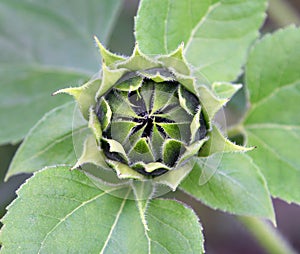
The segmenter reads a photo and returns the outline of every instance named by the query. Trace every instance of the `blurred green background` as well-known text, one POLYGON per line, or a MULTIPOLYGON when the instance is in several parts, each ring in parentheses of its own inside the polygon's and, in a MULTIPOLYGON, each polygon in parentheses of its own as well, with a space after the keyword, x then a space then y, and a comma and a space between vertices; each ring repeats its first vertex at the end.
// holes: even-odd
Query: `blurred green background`
MULTIPOLYGON (((191 198, 181 193, 175 193, 179 198, 193 207, 199 215, 201 223, 203 224, 204 232, 206 239, 205 244, 207 253, 212 254, 225 254, 240 253, 246 254, 258 253, 256 254, 264 253, 251 236, 233 216, 220 212, 212 210, 200 204, 191 198)), ((126 55, 130 55, 134 46, 134 37, 133 33, 134 19, 138 6, 138 0, 123 0, 117 21, 112 32, 107 46, 111 51, 120 53, 126 55)), ((269 16, 262 28, 262 33, 268 33, 292 23, 300 25, 300 0, 270 0, 268 12, 269 16)), ((4 177, 10 162, 18 146, 7 144, 0 147, 0 218, 5 214, 5 208, 15 197, 15 190, 30 176, 26 175, 22 175, 11 177, 7 182, 3 182, 4 177)), ((290 205, 275 199, 274 201, 278 224, 278 228, 300 253, 300 207, 292 204, 290 205)), ((234 123, 240 119, 246 109, 245 95, 242 89, 227 106, 226 111, 227 121, 234 123)), ((5 119, 0 119, 0 121, 5 121, 5 119)), ((0 1, 0 10, 1 8, 1 0, 0 1)))

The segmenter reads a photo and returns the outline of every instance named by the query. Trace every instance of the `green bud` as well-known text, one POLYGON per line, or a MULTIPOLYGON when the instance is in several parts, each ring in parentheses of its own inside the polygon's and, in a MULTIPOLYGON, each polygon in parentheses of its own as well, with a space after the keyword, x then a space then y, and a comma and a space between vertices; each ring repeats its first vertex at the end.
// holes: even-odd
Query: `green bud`
MULTIPOLYGON (((100 145, 107 158, 126 164, 141 174, 148 176, 159 176, 177 167, 179 162, 183 163, 188 157, 181 157, 186 154, 188 147, 205 138, 207 133, 207 128, 201 108, 201 104, 197 96, 186 90, 179 82, 175 80, 172 73, 166 69, 160 68, 154 69, 149 69, 139 73, 135 72, 128 72, 103 96, 98 100, 95 112, 101 125, 102 131, 102 137, 100 145), (116 150, 112 152, 108 140, 113 140, 119 143, 120 151, 116 150), (156 77, 161 77, 160 79, 151 77, 154 72, 156 77), (151 164, 151 167, 142 166, 151 164)), ((194 151, 194 154, 190 153, 190 158, 199 152, 194 151)))
POLYGON ((150 180, 154 183, 164 184, 175 190, 184 177, 192 170, 194 164, 192 159, 200 156, 208 157, 214 153, 231 152, 243 152, 249 150, 231 143, 213 124, 213 118, 217 111, 228 102, 230 98, 241 86, 228 83, 220 83, 213 84, 209 87, 196 81, 184 57, 182 44, 171 54, 151 58, 143 54, 136 45, 132 56, 127 58, 113 54, 104 48, 96 38, 103 60, 102 71, 98 78, 90 81, 81 87, 62 89, 56 93, 68 93, 76 98, 83 117, 87 120, 94 137, 89 136, 85 142, 82 154, 74 168, 81 166, 87 163, 92 163, 107 174, 108 170, 115 171, 121 183, 124 179, 150 180))

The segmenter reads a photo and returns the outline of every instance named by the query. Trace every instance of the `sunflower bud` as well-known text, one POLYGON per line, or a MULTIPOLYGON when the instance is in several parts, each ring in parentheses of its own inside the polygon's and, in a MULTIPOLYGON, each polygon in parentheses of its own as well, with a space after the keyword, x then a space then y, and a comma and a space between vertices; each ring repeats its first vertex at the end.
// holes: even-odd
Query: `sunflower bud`
POLYGON ((193 94, 183 87, 179 82, 174 79, 174 75, 168 70, 161 68, 152 68, 144 71, 140 73, 136 72, 130 72, 125 74, 115 85, 111 90, 98 100, 95 111, 102 130, 101 147, 108 159, 114 161, 123 163, 140 173, 147 176, 159 176, 177 167, 179 163, 182 163, 190 157, 196 155, 199 149, 195 149, 187 155, 187 151, 198 144, 201 144, 207 133, 207 128, 199 99, 193 94), (118 142, 121 151, 110 152, 110 144, 118 142), (150 78, 151 73, 165 78, 158 82, 150 78))
POLYGON ((87 163, 91 163, 97 166, 99 170, 105 169, 105 173, 114 171, 121 182, 123 179, 150 180, 155 183, 167 185, 174 190, 182 180, 193 168, 193 158, 208 157, 212 154, 221 152, 244 151, 248 149, 236 145, 227 140, 213 124, 212 120, 217 112, 241 86, 227 83, 217 83, 210 85, 200 83, 191 75, 191 71, 184 57, 182 44, 175 51, 168 55, 150 57, 143 54, 136 45, 132 56, 128 58, 116 55, 106 50, 96 38, 103 60, 102 71, 100 77, 90 81, 81 87, 62 89, 56 93, 67 93, 73 95, 77 101, 83 117, 88 121, 88 125, 92 131, 93 137, 89 136, 86 140, 82 154, 75 166, 75 168, 87 163))

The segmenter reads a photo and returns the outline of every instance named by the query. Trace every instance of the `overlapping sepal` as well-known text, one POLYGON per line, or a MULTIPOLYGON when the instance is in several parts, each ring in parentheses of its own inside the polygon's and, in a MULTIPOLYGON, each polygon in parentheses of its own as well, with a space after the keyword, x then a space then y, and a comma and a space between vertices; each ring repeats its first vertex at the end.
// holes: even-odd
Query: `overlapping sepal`
POLYGON ((173 52, 167 55, 161 55, 152 57, 142 53, 136 43, 132 56, 126 57, 114 54, 109 51, 95 38, 98 47, 103 60, 101 77, 88 82, 80 87, 62 89, 55 93, 66 93, 72 95, 77 101, 83 115, 88 121, 88 125, 93 134, 87 137, 82 154, 74 168, 90 163, 100 168, 114 170, 119 179, 131 179, 143 181, 151 179, 153 183, 166 185, 174 191, 179 184, 192 169, 194 165, 193 158, 198 156, 205 157, 215 153, 232 152, 244 152, 252 149, 238 146, 229 141, 213 123, 214 116, 242 86, 219 82, 212 84, 210 88, 200 83, 191 75, 191 71, 183 53, 184 45, 182 44, 173 52))
POLYGON ((54 95, 61 94, 63 94, 61 93, 72 95, 77 102, 80 110, 85 119, 88 120, 89 116, 89 108, 95 106, 96 102, 95 98, 96 94, 99 89, 101 85, 101 79, 97 78, 98 79, 93 79, 89 81, 83 85, 79 87, 73 87, 61 89, 52 94, 54 95))

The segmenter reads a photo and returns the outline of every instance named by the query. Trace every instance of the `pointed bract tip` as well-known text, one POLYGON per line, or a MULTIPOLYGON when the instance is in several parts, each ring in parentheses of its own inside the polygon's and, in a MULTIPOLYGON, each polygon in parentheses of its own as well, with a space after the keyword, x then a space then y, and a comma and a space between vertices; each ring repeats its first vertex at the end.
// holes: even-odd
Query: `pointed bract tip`
POLYGON ((118 61, 122 61, 126 59, 125 58, 116 54, 115 54, 111 52, 107 49, 104 46, 95 35, 94 37, 95 41, 98 47, 100 54, 102 58, 102 62, 105 63, 110 66, 111 65, 118 61))
POLYGON ((243 87, 243 85, 241 84, 233 84, 234 87, 235 85, 237 89, 239 89, 243 87))
POLYGON ((142 54, 139 48, 139 46, 137 42, 136 41, 133 52, 133 56, 141 56, 142 54))
POLYGON ((68 92, 64 91, 69 88, 63 88, 65 89, 61 89, 56 91, 51 94, 51 96, 55 96, 59 94, 66 93, 68 92))
POLYGON ((57 91, 52 94, 54 96, 58 94, 68 94, 74 96, 74 97, 78 96, 78 95, 80 92, 81 87, 69 87, 71 88, 67 88, 61 89, 57 91))
POLYGON ((99 49, 103 48, 103 46, 100 41, 96 35, 94 35, 94 39, 99 49))
POLYGON ((99 41, 98 37, 95 35, 93 37, 96 42, 98 43, 99 41))
POLYGON ((183 60, 184 58, 183 52, 184 50, 184 42, 181 42, 176 49, 172 51, 172 52, 167 55, 170 57, 176 57, 183 60))
POLYGON ((180 51, 183 56, 184 46, 184 42, 182 41, 178 47, 178 51, 180 51))
POLYGON ((136 42, 133 50, 133 54, 132 54, 131 58, 135 56, 140 56, 147 59, 151 58, 150 55, 144 54, 141 49, 140 50, 139 44, 140 43, 136 42))
POLYGON ((243 146, 244 151, 246 152, 251 151, 257 148, 256 146, 247 147, 243 146))
POLYGON ((101 55, 102 55, 104 50, 106 50, 100 41, 97 36, 94 36, 94 38, 96 45, 97 46, 99 50, 101 55))
POLYGON ((76 164, 68 170, 72 171, 76 169, 81 168, 81 164, 80 166, 78 163, 77 161, 76 164))

